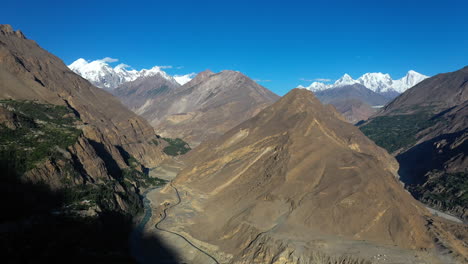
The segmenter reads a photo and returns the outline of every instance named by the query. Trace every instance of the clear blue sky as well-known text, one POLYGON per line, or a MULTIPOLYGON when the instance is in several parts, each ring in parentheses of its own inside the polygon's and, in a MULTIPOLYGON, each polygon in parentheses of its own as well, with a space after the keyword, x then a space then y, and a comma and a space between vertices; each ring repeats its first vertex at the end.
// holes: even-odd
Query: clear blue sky
POLYGON ((0 23, 10 24, 16 29, 20 29, 30 38, 35 40, 43 47, 61 58, 68 64, 80 57, 91 60, 107 57, 115 58, 138 69, 159 65, 183 66, 183 68, 166 70, 171 74, 181 74, 201 71, 208 68, 214 71, 229 69, 241 71, 254 79, 270 81, 260 83, 281 95, 297 85, 311 83, 300 79, 312 80, 318 78, 337 79, 346 72, 355 78, 366 72, 388 72, 395 78, 400 78, 410 69, 429 75, 455 70, 468 64, 468 4, 466 0, 422 1, 376 1, 273 1, 240 1, 183 1, 179 0, 149 1, 49 1, 16 0, 3 2, 0 23))

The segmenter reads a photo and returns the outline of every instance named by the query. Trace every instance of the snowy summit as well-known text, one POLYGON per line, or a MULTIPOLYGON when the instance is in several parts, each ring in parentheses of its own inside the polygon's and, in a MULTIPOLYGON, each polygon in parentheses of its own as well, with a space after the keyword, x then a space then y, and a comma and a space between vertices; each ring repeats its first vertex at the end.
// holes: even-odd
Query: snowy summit
POLYGON ((193 74, 171 76, 162 70, 160 66, 155 66, 150 69, 145 69, 139 70, 131 69, 127 64, 119 64, 113 68, 110 64, 118 60, 107 57, 100 60, 88 61, 82 58, 79 59, 67 66, 73 71, 89 81, 96 86, 100 88, 114 89, 124 83, 136 80, 137 78, 144 77, 154 76, 158 74, 168 80, 182 85, 191 80, 193 74))
POLYGON ((390 75, 378 72, 374 73, 367 73, 355 80, 349 75, 345 74, 333 84, 327 84, 320 82, 314 82, 307 87, 302 86, 298 86, 298 88, 304 88, 316 92, 343 86, 355 84, 360 84, 373 91, 379 93, 396 93, 400 94, 427 78, 429 78, 429 76, 424 75, 412 70, 410 70, 405 76, 400 79, 393 80, 390 75))

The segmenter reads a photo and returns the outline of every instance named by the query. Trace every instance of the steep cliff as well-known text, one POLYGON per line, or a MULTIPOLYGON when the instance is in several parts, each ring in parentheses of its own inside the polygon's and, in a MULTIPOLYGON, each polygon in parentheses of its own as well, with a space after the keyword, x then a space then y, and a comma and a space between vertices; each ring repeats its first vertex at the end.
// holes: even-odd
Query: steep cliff
POLYGON ((58 58, 44 50, 18 30, 14 31, 9 25, 0 25, 0 166, 2 225, 7 226, 0 242, 11 257, 27 259, 33 255, 38 258, 67 255, 87 256, 92 259, 115 254, 116 259, 128 259, 125 248, 131 217, 141 210, 142 204, 138 195, 140 188, 157 183, 144 173, 145 168, 153 167, 167 157, 162 150, 167 144, 156 135, 153 128, 143 119, 127 109, 112 95, 94 86, 73 72, 58 58), (75 244, 67 246, 67 241, 73 241, 78 233, 83 231, 83 236, 75 244), (121 241, 119 245, 107 240, 121 241))

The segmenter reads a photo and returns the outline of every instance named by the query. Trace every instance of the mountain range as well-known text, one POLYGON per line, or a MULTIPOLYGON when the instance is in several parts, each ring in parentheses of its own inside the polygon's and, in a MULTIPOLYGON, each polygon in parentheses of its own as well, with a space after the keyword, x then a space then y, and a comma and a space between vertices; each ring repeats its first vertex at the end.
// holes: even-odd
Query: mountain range
POLYGON ((148 77, 158 75, 167 80, 174 83, 178 83, 182 85, 191 80, 194 74, 179 75, 171 76, 162 70, 163 67, 155 66, 150 69, 144 69, 140 70, 130 69, 128 65, 120 64, 114 67, 110 66, 109 62, 113 62, 115 60, 111 58, 105 58, 100 60, 88 61, 82 58, 75 61, 68 66, 71 70, 83 77, 99 88, 114 89, 123 84, 143 77, 148 77))
POLYGON ((210 138, 220 136, 228 130, 255 115, 262 109, 277 100, 279 97, 240 72, 226 70, 215 74, 209 70, 200 73, 193 79, 182 86, 158 75, 138 79, 132 82, 125 83, 110 92, 120 98, 131 110, 147 119, 157 130, 160 135, 165 137, 182 138, 194 146, 210 138))
POLYGON ((193 78, 195 74, 190 74, 172 77, 156 66, 149 70, 127 70, 125 65, 120 64, 112 68, 108 62, 111 58, 89 62, 80 58, 68 67, 94 84, 110 92, 119 98, 131 110, 148 120, 157 130, 158 134, 164 137, 182 138, 194 146, 211 137, 221 135, 226 131, 253 116, 259 111, 279 98, 278 96, 241 73, 234 71, 223 71, 216 74, 208 70, 197 75, 193 78))
POLYGON ((300 85, 298 88, 304 88, 313 91, 313 92, 322 91, 339 87, 356 84, 360 84, 373 91, 387 96, 393 98, 425 79, 429 77, 412 70, 409 70, 405 76, 400 79, 393 80, 390 75, 378 72, 376 73, 366 73, 356 80, 353 79, 350 75, 346 74, 332 84, 328 84, 321 82, 314 82, 306 87, 300 85))

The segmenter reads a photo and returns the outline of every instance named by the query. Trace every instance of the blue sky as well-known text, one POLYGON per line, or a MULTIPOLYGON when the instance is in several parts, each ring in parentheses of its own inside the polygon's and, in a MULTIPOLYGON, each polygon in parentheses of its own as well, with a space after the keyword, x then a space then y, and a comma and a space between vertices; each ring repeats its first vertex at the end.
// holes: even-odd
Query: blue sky
POLYGON ((355 78, 366 72, 389 72, 393 78, 400 78, 410 69, 429 75, 455 70, 468 65, 468 1, 418 1, 294 1, 243 1, 184 1, 180 0, 148 1, 45 1, 17 0, 2 3, 1 23, 11 24, 15 29, 20 29, 30 38, 35 40, 44 48, 58 56, 68 64, 81 57, 90 60, 112 57, 137 69, 150 67, 154 65, 173 65, 173 69, 166 70, 171 74, 182 74, 210 69, 216 72, 225 69, 239 70, 254 79, 263 80, 261 84, 281 95, 299 84, 308 85, 312 79, 337 79, 346 72, 355 78))

